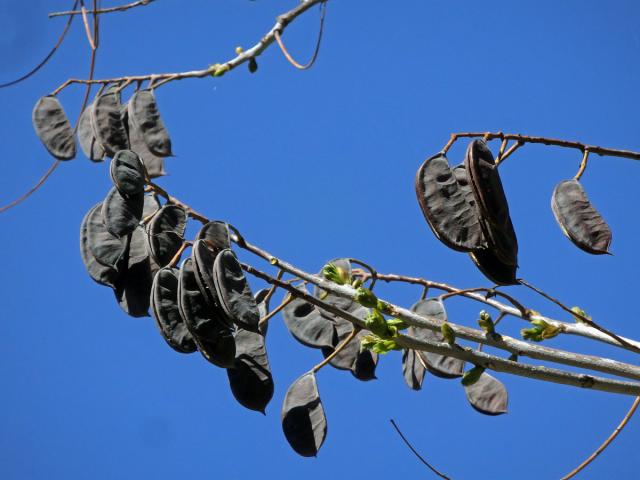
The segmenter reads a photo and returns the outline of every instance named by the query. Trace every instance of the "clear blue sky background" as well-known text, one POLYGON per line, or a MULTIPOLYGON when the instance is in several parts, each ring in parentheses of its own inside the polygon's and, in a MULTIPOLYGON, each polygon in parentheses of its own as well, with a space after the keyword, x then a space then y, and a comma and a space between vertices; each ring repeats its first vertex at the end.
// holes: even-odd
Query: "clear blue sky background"
MULTIPOLYGON (((168 160, 169 175, 160 184, 207 215, 235 223, 249 240, 313 272, 336 255, 363 258, 382 271, 424 276, 464 287, 488 285, 466 255, 447 250, 429 231, 415 200, 413 177, 421 161, 441 148, 452 131, 499 130, 572 139, 605 146, 640 150, 640 28, 639 1, 550 0, 521 2, 330 0, 320 58, 314 68, 303 73, 292 68, 274 47, 259 58, 260 71, 252 76, 243 67, 222 78, 176 81, 156 93, 178 157, 168 160)), ((393 417, 424 456, 455 479, 556 479, 569 471, 599 445, 625 413, 633 399, 499 375, 510 391, 510 414, 495 418, 480 415, 468 406, 460 382, 427 377, 422 392, 411 392, 403 383, 398 352, 381 358, 377 381, 362 384, 345 372, 324 368, 317 377, 329 424, 328 437, 317 459, 300 458, 289 448, 280 429, 280 405, 289 384, 318 361, 320 352, 306 349, 291 339, 280 318, 273 319, 267 342, 277 390, 265 417, 238 406, 229 391, 226 374, 195 355, 181 356, 166 347, 151 319, 126 318, 107 289, 92 282, 82 267, 78 250, 79 223, 90 206, 102 199, 109 187, 107 164, 96 165, 81 157, 60 167, 42 189, 21 206, 0 216, 0 243, 3 254, 0 367, 0 479, 196 479, 433 477, 404 447, 388 422, 393 417)), ((585 188, 614 231, 613 256, 592 257, 573 247, 556 226, 549 205, 554 184, 576 173, 580 152, 528 145, 500 168, 520 243, 520 275, 569 303, 581 305, 598 321, 626 336, 640 337, 637 308, 640 165, 630 160, 593 157, 584 178, 585 188)), ((275 16, 291 8, 297 1, 254 1, 158 0, 152 6, 102 17, 97 77, 196 69, 231 58, 237 45, 251 46, 272 26, 275 16)), ((0 91, 0 138, 2 142, 0 199, 4 204, 30 187, 52 161, 31 129, 31 111, 35 101, 68 78, 86 76, 89 51, 80 22, 75 22, 65 43, 45 69, 21 85, 0 91)), ((64 22, 46 19, 49 11, 69 9, 68 0, 0 1, 0 83, 26 72, 47 53, 64 22)), ((635 420, 581 478, 638 478, 639 418, 635 420)), ((288 29, 284 37, 293 54, 304 62, 316 39, 318 12, 313 9, 288 29)), ((577 338, 556 338, 549 345, 637 362, 637 357, 577 338)), ((474 326, 479 306, 456 300, 449 308, 451 321, 474 326)), ((380 286, 381 295, 409 306, 419 296, 419 288, 380 286)), ((519 288, 512 289, 528 306, 565 320, 563 313, 519 288)), ((74 86, 60 96, 70 117, 75 120, 83 91, 74 86)), ((518 319, 507 319, 502 330, 514 336, 523 325, 518 319)), ((451 150, 452 162, 462 158, 464 143, 451 150)))

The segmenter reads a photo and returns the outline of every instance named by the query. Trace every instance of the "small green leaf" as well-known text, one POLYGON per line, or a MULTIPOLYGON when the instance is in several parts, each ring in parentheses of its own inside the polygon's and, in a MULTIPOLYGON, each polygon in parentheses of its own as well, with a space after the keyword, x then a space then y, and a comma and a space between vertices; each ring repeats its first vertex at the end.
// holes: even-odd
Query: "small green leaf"
POLYGON ((477 365, 471 369, 465 372, 461 380, 461 384, 464 386, 468 386, 472 385, 477 382, 482 374, 485 370, 485 368, 477 365))
POLYGON ((576 314, 578 315, 573 315, 574 318, 577 323, 589 324, 583 320, 586 318, 589 320, 592 320, 592 317, 586 313, 583 309, 577 306, 575 306, 571 308, 572 313, 576 314), (585 318, 580 318, 583 317, 585 318))
POLYGON ((483 310, 480 313, 480 317, 478 320, 479 325, 486 333, 491 334, 495 333, 495 325, 489 313, 483 310))
POLYGON ((321 272, 325 279, 340 285, 342 285, 352 282, 347 271, 339 267, 333 263, 328 263, 323 267, 321 272))
POLYGON ((441 331, 443 338, 445 342, 452 346, 455 344, 455 333, 451 326, 447 322, 443 322, 441 326, 441 331))
POLYGON ((370 308, 376 308, 378 305, 378 300, 374 293, 368 289, 364 287, 359 287, 356 291, 353 299, 358 303, 365 307, 370 308))

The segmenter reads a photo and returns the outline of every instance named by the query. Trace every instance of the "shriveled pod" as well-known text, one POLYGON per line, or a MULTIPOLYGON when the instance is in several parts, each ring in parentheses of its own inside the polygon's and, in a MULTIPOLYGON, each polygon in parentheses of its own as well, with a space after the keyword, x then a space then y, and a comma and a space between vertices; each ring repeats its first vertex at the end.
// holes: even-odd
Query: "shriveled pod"
POLYGON ((283 431, 287 440, 297 454, 307 457, 316 456, 326 437, 327 429, 327 422, 317 386, 315 375, 312 371, 300 377, 291 385, 286 393, 281 414, 283 431))
POLYGON ((223 249, 216 257, 213 270, 213 276, 221 307, 229 318, 239 327, 254 332, 258 332, 258 323, 260 319, 256 301, 239 262, 231 249, 223 249))
POLYGON ((139 157, 135 152, 128 150, 120 150, 114 156, 110 164, 110 176, 113 183, 121 195, 126 197, 143 193, 145 185, 146 175, 145 169, 139 157))
POLYGON ((484 246, 484 237, 475 206, 470 204, 444 154, 440 153, 426 160, 418 170, 415 181, 415 188, 418 201, 427 222, 431 229, 439 240, 452 249, 467 252, 484 246))
POLYGON ((94 258, 101 264, 117 271, 126 265, 126 251, 128 246, 127 239, 114 236, 107 229, 104 223, 102 213, 102 204, 92 209, 86 218, 86 222, 84 228, 86 239, 86 245, 94 258))
POLYGON ((505 264, 491 249, 481 249, 470 253, 470 257, 474 263, 483 274, 493 282, 498 285, 512 285, 517 283, 516 276, 518 266, 505 264))
MULTIPOLYGON (((270 289, 266 288, 258 291, 255 295, 255 299, 258 307, 258 311, 261 319, 265 317, 269 314, 269 303, 270 299, 268 297, 267 299, 270 289)), ((259 329, 261 333, 265 338, 268 330, 268 322, 264 322, 261 324, 259 324, 259 329)))
POLYGON ((132 233, 141 221, 144 207, 144 194, 141 193, 124 197, 120 193, 115 186, 109 192, 103 202, 102 213, 104 223, 108 231, 113 235, 118 237, 122 237, 132 233))
POLYGON ((507 413, 508 409, 508 394, 506 389, 502 383, 484 371, 480 376, 479 379, 470 385, 464 387, 468 401, 473 408, 479 412, 488 415, 498 415, 507 413))
POLYGON ((63 109, 58 99, 52 95, 48 95, 40 98, 34 107, 32 114, 32 120, 35 131, 37 135, 49 153, 58 160, 69 160, 74 158, 76 154, 76 148, 74 132, 66 114, 63 109))
POLYGON ((231 390, 237 401, 246 408, 264 413, 266 407, 274 394, 274 385, 266 350, 263 334, 248 331, 239 328, 235 336, 236 350, 236 357, 233 367, 227 369, 227 373, 231 390))
POLYGON ((172 267, 164 267, 156 273, 152 287, 151 302, 153 316, 162 336, 169 346, 176 351, 182 353, 190 353, 195 352, 197 348, 193 337, 186 327, 184 321, 180 315, 178 303, 178 282, 179 270, 172 267))
POLYGON ((102 223, 101 212, 102 204, 100 203, 91 208, 82 221, 80 231, 80 249, 82 261, 90 277, 99 284, 115 288, 119 275, 117 269, 112 266, 104 265, 97 260, 90 247, 97 245, 96 237, 91 231, 91 224, 98 222, 102 223))
POLYGON ((402 364, 403 374, 405 382, 410 389, 415 390, 421 390, 426 370, 424 364, 423 366, 424 361, 420 361, 419 353, 411 349, 403 349, 402 364))
POLYGON ((129 138, 130 149, 138 154, 145 167, 150 178, 155 178, 166 175, 163 158, 157 156, 150 152, 142 136, 142 133, 138 127, 128 114, 128 103, 123 110, 123 121, 126 120, 127 130, 129 138))
POLYGON ((155 271, 147 249, 147 236, 143 227, 139 226, 128 236, 127 260, 126 267, 122 271, 114 293, 121 308, 129 315, 133 317, 142 317, 149 316, 149 311, 152 287, 155 271))
MULTIPOLYGON (((335 345, 336 337, 335 323, 333 319, 322 316, 321 312, 318 308, 302 299, 295 298, 287 304, 282 311, 282 316, 289 331, 295 339, 304 345, 313 348, 324 348, 331 349, 335 345)), ((297 287, 306 291, 305 286, 297 287)))
POLYGON ((552 197, 551 206, 555 217, 564 234, 577 246, 586 252, 593 254, 609 254, 609 248, 612 238, 611 230, 601 215, 591 204, 582 186, 577 179, 563 180, 555 187, 552 197))
POLYGON ((92 161, 97 162, 103 161, 106 155, 103 147, 96 139, 91 122, 91 117, 93 108, 93 104, 89 104, 81 114, 79 120, 77 132, 77 135, 80 146, 85 156, 92 161))
POLYGON ((187 214, 183 207, 169 204, 162 207, 154 216, 148 225, 150 251, 158 265, 163 266, 167 265, 177 253, 183 243, 187 220, 187 214))
MULTIPOLYGON (((416 355, 420 355, 430 373, 443 378, 456 378, 462 376, 464 369, 464 361, 454 358, 428 352, 415 351, 416 355)), ((447 314, 442 300, 435 298, 431 298, 417 301, 410 309, 420 315, 426 316, 435 321, 444 322, 448 320, 447 314)), ((433 342, 443 342, 442 334, 425 328, 413 327, 408 328, 408 335, 412 336, 418 339, 433 342)))
POLYGON ((480 215, 480 221, 485 239, 489 248, 504 264, 517 266, 518 245, 516 236, 510 217, 508 203, 503 188, 498 169, 492 154, 484 141, 480 140, 473 140, 467 148, 464 163, 472 192, 480 215))
POLYGON ((139 129, 143 139, 148 148, 151 153, 160 157, 165 157, 172 156, 171 141, 163 122, 160 116, 154 94, 151 90, 139 90, 132 95, 128 105, 128 113, 133 122, 139 129))
POLYGON ((201 227, 196 236, 196 240, 205 240, 207 244, 216 255, 222 250, 231 248, 231 243, 228 224, 226 222, 214 220, 207 223, 201 227))
POLYGON ((94 134, 97 140, 103 147, 108 157, 112 157, 120 150, 124 150, 129 148, 129 141, 126 126, 122 114, 122 107, 120 101, 120 94, 116 87, 109 87, 95 99, 91 117, 94 134))

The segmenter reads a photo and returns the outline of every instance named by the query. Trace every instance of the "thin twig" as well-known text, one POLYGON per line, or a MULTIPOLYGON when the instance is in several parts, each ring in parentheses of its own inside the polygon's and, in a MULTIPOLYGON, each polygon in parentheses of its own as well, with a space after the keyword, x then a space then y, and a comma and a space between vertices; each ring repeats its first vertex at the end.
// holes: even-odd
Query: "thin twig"
POLYGON ((580 180, 587 166, 589 154, 589 150, 585 149, 579 168, 579 169, 574 178, 576 180, 580 180))
POLYGON ((92 35, 87 15, 87 11, 84 4, 84 0, 81 0, 81 6, 82 18, 85 29, 85 33, 91 49, 93 52, 96 48, 93 39, 95 33, 92 35))
POLYGON ((262 318, 259 320, 258 327, 261 332, 264 325, 274 316, 278 313, 290 303, 293 299, 295 298, 289 295, 275 308, 262 318))
POLYGON ((32 188, 18 198, 0 208, 0 214, 19 204, 25 200, 42 186, 59 165, 60 161, 56 159, 53 163, 45 173, 32 188))
POLYGON ((439 471, 423 458, 420 454, 411 444, 402 432, 394 420, 390 419, 392 425, 403 441, 406 445, 417 458, 435 474, 441 478, 446 480, 450 480, 450 477, 446 476, 446 475, 439 471))
POLYGON ((634 414, 637 408, 640 404, 640 397, 637 397, 628 411, 620 423, 603 443, 584 461, 577 467, 560 480, 567 480, 573 477, 587 466, 601 454, 618 435, 626 425, 634 414))
POLYGON ((274 32, 274 37, 286 59, 296 68, 300 70, 305 70, 310 68, 316 61, 320 48, 323 33, 326 10, 326 0, 323 0, 321 6, 320 21, 319 32, 314 52, 309 62, 303 65, 299 63, 290 55, 281 39, 279 30, 274 32))
POLYGON ((326 357, 326 358, 311 369, 311 372, 315 373, 317 372, 331 361, 335 357, 354 339, 361 329, 355 325, 353 329, 350 333, 345 339, 345 340, 338 345, 333 352, 326 357))
MULTIPOLYGON (((156 0, 139 0, 129 4, 113 7, 102 9, 98 9, 94 7, 93 11, 89 11, 86 13, 97 14, 95 15, 117 12, 121 12, 140 6, 145 6, 151 3, 156 0)), ((54 12, 49 14, 48 17, 51 18, 62 16, 69 16, 72 18, 76 15, 82 14, 82 11, 75 10, 77 5, 73 5, 75 6, 69 11, 54 12)))

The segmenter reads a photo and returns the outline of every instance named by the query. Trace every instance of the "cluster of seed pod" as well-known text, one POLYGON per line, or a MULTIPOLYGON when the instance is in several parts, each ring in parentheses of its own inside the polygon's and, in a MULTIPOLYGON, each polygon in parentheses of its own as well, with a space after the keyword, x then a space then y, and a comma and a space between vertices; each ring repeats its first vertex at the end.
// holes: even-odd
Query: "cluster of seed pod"
MULTIPOLYGON (((101 162, 107 157, 112 158, 118 151, 128 149, 135 151, 141 159, 150 177, 164 176, 164 158, 172 155, 171 140, 160 116, 153 90, 137 90, 125 104, 121 103, 121 96, 118 86, 112 85, 99 93, 91 104, 86 107, 79 117, 77 128, 77 139, 84 154, 93 162, 101 162)), ((70 160, 76 156, 76 136, 69 120, 59 100, 52 94, 39 99, 34 108, 32 118, 36 133, 49 153, 59 160, 70 160)))
POLYGON ((468 252, 476 265, 489 279, 497 284, 504 285, 516 283, 518 245, 516 235, 510 217, 508 204, 494 157, 483 140, 474 140, 468 146, 463 164, 451 168, 445 154, 440 153, 426 160, 418 170, 415 181, 415 188, 419 204, 430 227, 438 239, 451 248, 459 251, 468 252))

